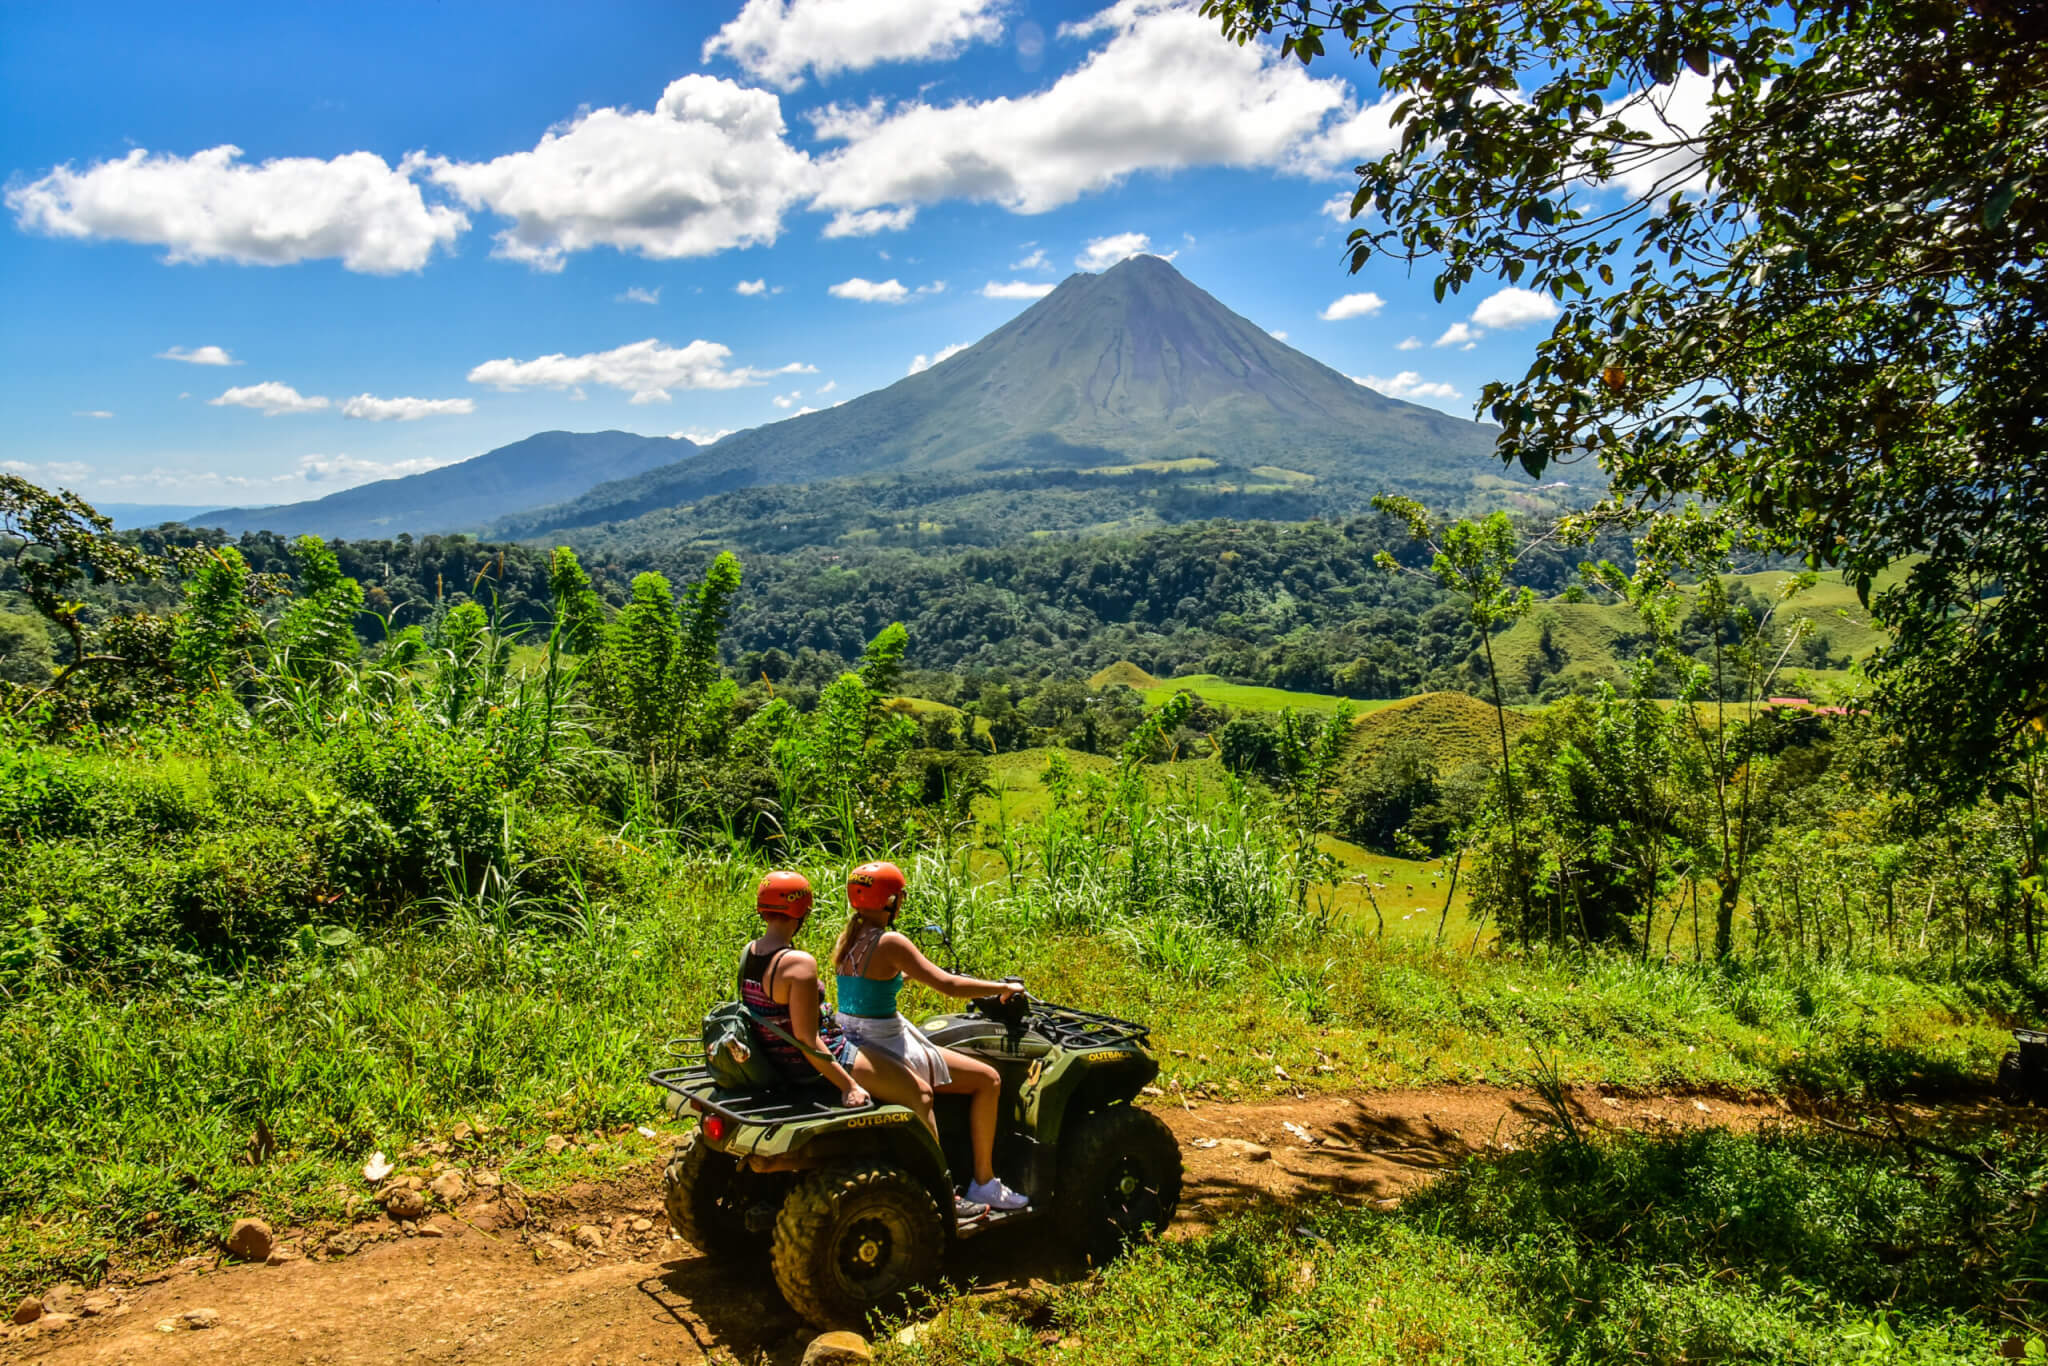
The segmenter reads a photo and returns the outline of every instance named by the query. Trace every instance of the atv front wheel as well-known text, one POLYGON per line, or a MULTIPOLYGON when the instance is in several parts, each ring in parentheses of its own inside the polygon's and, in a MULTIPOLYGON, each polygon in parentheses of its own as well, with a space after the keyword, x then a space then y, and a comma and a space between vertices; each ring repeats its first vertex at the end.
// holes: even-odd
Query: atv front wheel
POLYGON ((713 1148, 698 1131, 692 1131, 668 1162, 664 1175, 664 1204, 670 1227, 700 1251, 710 1254, 758 1253, 768 1242, 766 1230, 749 1228, 748 1209, 763 1199, 763 1178, 742 1169, 734 1158, 713 1148))
POLYGON ((789 1307, 820 1328, 859 1325, 869 1311, 891 1301, 915 1285, 932 1282, 938 1268, 944 1233, 937 1207, 923 1184, 902 1168, 881 1164, 820 1169, 804 1174, 785 1199, 774 1229, 772 1259, 775 1279, 789 1307))
POLYGON ((1151 1112, 1118 1105, 1086 1116, 1065 1140, 1055 1204, 1058 1225, 1076 1238, 1079 1250, 1093 1262, 1105 1262, 1131 1243, 1165 1228, 1174 1214, 1179 1199, 1183 1168, 1178 1144, 1170 1129, 1151 1112))

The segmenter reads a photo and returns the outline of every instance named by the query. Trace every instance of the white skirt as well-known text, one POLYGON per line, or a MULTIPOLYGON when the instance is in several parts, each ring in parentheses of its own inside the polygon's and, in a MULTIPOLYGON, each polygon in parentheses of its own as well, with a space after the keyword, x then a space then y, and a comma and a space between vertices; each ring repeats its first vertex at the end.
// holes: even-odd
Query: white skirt
POLYGON ((863 1051, 875 1053, 894 1060, 935 1090, 951 1083, 951 1076, 942 1051, 919 1029, 899 1014, 885 1019, 840 1014, 836 1017, 844 1035, 863 1051))

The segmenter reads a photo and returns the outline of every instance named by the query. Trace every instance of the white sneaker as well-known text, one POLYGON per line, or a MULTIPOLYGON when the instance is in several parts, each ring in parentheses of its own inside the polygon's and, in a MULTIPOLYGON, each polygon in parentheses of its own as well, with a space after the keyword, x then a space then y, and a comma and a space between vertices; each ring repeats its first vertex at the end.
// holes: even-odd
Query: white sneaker
POLYGON ((967 1187, 966 1196, 971 1201, 986 1205, 993 1211, 1012 1211, 1024 1208, 1030 1203, 1028 1198, 1008 1189, 999 1178, 986 1183, 972 1183, 967 1187))

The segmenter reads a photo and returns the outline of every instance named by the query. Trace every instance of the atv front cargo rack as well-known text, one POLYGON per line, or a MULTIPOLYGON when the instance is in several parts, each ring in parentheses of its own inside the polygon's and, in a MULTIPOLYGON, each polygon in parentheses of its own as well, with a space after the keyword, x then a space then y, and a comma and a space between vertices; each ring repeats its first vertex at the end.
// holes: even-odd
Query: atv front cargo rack
POLYGON ((1034 999, 1027 1020, 1028 1026, 1062 1047, 1074 1049, 1103 1048, 1127 1042, 1149 1047, 1149 1028, 1126 1020, 1034 999))

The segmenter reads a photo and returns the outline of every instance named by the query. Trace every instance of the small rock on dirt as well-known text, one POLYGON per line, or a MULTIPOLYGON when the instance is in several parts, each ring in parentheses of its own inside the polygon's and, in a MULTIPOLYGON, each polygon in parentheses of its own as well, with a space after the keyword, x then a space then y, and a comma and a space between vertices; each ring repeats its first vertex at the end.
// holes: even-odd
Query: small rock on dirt
POLYGON ((639 1218, 632 1221, 630 1228, 634 1234, 645 1234, 651 1232, 654 1226, 651 1219, 639 1218))
POLYGON ((301 1259, 302 1253, 294 1248, 281 1246, 273 1248, 266 1258, 266 1264, 273 1267, 280 1266, 301 1259))
POLYGON ((224 1246, 229 1254, 242 1261, 265 1261, 269 1256, 274 1242, 272 1228, 263 1219, 243 1218, 235 1221, 224 1240, 224 1246))
POLYGON ((37 1329, 47 1332, 53 1332, 68 1326, 76 1321, 76 1315, 59 1312, 46 1312, 37 1323, 37 1329))
POLYGON ((468 1188, 460 1175, 451 1170, 443 1173, 435 1178, 430 1187, 431 1192, 444 1203, 451 1206, 457 1204, 466 1196, 468 1188))
POLYGON ((27 1296, 20 1302, 12 1317, 12 1322, 17 1325, 33 1323, 43 1316, 44 1308, 41 1298, 34 1296, 27 1296))
POLYGON ((183 1312, 179 1317, 184 1326, 193 1329, 211 1329, 219 1323, 221 1316, 217 1310, 210 1308, 195 1308, 183 1312))
POLYGON ((1265 1145, 1241 1139, 1227 1138, 1218 1141, 1219 1147, 1224 1151, 1240 1157, 1249 1162, 1261 1162, 1271 1160, 1273 1153, 1265 1145))
POLYGON ((388 1193, 383 1203, 387 1215, 396 1222, 407 1222, 416 1220, 425 1213, 425 1201, 419 1192, 408 1187, 400 1187, 388 1193))
POLYGON ((81 1317, 96 1317, 108 1314, 115 1308, 118 1303, 112 1295, 101 1293, 95 1293, 85 1297, 80 1303, 78 1311, 81 1317))
POLYGON ((844 1331, 831 1331, 812 1339, 803 1353, 801 1366, 852 1366, 856 1363, 868 1363, 874 1360, 873 1352, 865 1339, 858 1334, 844 1331))
POLYGON ((423 1238, 438 1239, 446 1236, 444 1230, 437 1225, 430 1223, 421 1223, 414 1230, 415 1236, 423 1238))
POLYGON ((572 1237, 576 1246, 591 1251, 601 1250, 606 1242, 603 1231, 592 1225, 585 1224, 577 1227, 573 1232, 572 1237))

